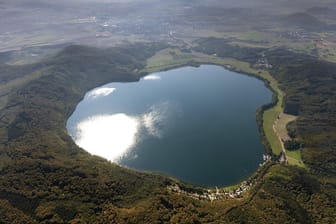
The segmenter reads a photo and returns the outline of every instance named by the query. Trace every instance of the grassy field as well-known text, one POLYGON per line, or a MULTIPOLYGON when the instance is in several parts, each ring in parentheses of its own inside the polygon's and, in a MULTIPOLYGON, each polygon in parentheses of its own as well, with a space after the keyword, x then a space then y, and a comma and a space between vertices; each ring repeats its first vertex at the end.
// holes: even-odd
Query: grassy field
POLYGON ((276 124, 274 126, 277 132, 281 139, 285 140, 284 141, 292 139, 288 136, 287 128, 286 127, 288 123, 297 119, 297 116, 292 115, 283 113, 281 113, 278 118, 276 124))
MULTIPOLYGON (((287 114, 280 112, 280 113, 274 125, 274 128, 280 139, 282 139, 284 141, 290 140, 291 139, 288 135, 287 131, 286 126, 288 123, 297 119, 297 116, 295 116, 287 114)), ((302 167, 306 167, 305 166, 302 161, 301 154, 301 150, 289 151, 291 150, 286 150, 286 154, 288 161, 288 162, 290 165, 294 165, 302 167)))
MULTIPOLYGON (((140 72, 150 73, 169 69, 190 64, 213 64, 222 65, 228 67, 228 64, 232 70, 248 74, 252 74, 263 79, 268 81, 270 88, 276 92, 278 96, 278 101, 276 105, 270 109, 266 110, 263 115, 263 126, 266 137, 272 149, 272 152, 276 155, 280 155, 282 148, 280 141, 273 128, 273 126, 279 115, 283 110, 282 105, 284 94, 278 86, 278 82, 270 75, 268 71, 254 68, 251 67, 249 63, 244 62, 231 58, 221 58, 214 55, 209 55, 196 52, 183 52, 179 49, 175 48, 168 48, 158 52, 152 57, 147 60, 147 66, 142 70, 140 72)), ((300 151, 296 151, 287 153, 289 165, 294 165, 303 166, 300 151)))
POLYGON ((276 134, 273 129, 273 127, 274 123, 278 116, 283 110, 282 106, 283 96, 284 96, 283 92, 279 89, 277 81, 267 72, 265 72, 264 77, 266 79, 270 82, 270 86, 278 95, 278 101, 276 105, 272 108, 264 112, 263 117, 263 129, 264 127, 266 137, 271 146, 272 150, 272 152, 276 155, 280 155, 280 154, 282 150, 281 144, 276 134))
POLYGON ((286 150, 286 154, 288 159, 288 163, 291 165, 295 165, 303 168, 307 168, 306 167, 302 160, 301 154, 301 150, 297 150, 293 151, 286 150))
POLYGON ((250 74, 254 74, 258 75, 258 71, 262 73, 260 77, 264 76, 264 71, 254 69, 250 67, 249 63, 244 62, 237 60, 233 58, 221 58, 213 55, 213 56, 197 52, 186 53, 176 48, 168 48, 158 52, 152 57, 147 60, 147 66, 139 72, 145 72, 149 73, 154 72, 165 70, 176 67, 194 63, 201 64, 199 63, 208 64, 214 64, 221 65, 225 66, 230 65, 233 70, 242 72, 250 74))
POLYGON ((178 49, 168 48, 169 49, 165 49, 158 52, 152 57, 147 60, 147 64, 145 68, 140 72, 145 72, 150 73, 158 71, 165 70, 176 67, 184 65, 190 63, 194 60, 194 56, 192 54, 188 53, 184 53, 182 52, 178 49))

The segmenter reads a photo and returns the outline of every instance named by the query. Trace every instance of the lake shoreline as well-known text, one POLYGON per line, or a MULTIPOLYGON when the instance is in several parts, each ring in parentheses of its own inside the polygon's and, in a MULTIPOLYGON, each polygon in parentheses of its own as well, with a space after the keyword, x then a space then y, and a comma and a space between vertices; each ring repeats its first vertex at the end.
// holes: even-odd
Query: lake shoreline
MULTIPOLYGON (((261 69, 257 69, 251 68, 250 63, 241 61, 233 58, 220 58, 216 56, 203 54, 201 57, 196 56, 189 61, 180 63, 171 64, 155 66, 156 70, 151 70, 154 66, 150 68, 150 72, 147 72, 148 69, 146 67, 141 71, 136 71, 140 78, 154 72, 166 71, 167 70, 188 66, 198 67, 203 64, 222 66, 225 69, 255 78, 261 80, 264 84, 272 93, 272 101, 259 107, 256 112, 256 116, 257 124, 261 141, 264 147, 266 155, 270 156, 271 160, 267 161, 263 165, 259 167, 257 171, 248 178, 243 179, 235 185, 224 186, 220 188, 227 189, 236 189, 246 180, 260 179, 263 175, 269 168, 269 164, 277 164, 279 157, 276 153, 275 155, 265 131, 264 118, 265 112, 280 105, 281 109, 282 107, 280 104, 283 98, 283 94, 279 88, 276 80, 271 76, 267 70, 261 69)), ((275 120, 266 124, 272 126, 275 120)), ((205 188, 208 189, 213 189, 211 188, 205 188)), ((251 187, 254 188, 255 186, 251 187)))
MULTIPOLYGON (((230 100, 228 102, 234 101, 237 106, 241 104, 246 104, 244 103, 243 98, 241 98, 244 93, 246 91, 253 91, 249 92, 248 96, 252 96, 255 91, 253 90, 258 89, 259 91, 256 92, 263 92, 266 91, 266 88, 264 88, 264 86, 262 86, 262 83, 252 79, 247 79, 244 77, 244 74, 236 73, 236 71, 232 71, 222 66, 214 65, 214 64, 203 64, 195 68, 195 66, 183 66, 177 69, 172 69, 168 71, 173 74, 165 74, 166 72, 159 74, 156 72, 155 75, 159 77, 150 77, 149 80, 154 80, 152 78, 155 78, 161 80, 159 76, 162 76, 162 79, 165 79, 165 82, 158 82, 158 81, 146 81, 147 79, 145 77, 142 82, 140 82, 136 85, 133 84, 129 87, 131 89, 126 91, 138 91, 136 90, 139 87, 146 84, 146 85, 165 85, 166 86, 170 82, 168 81, 171 78, 172 80, 176 80, 176 82, 179 82, 181 76, 183 81, 186 82, 186 80, 184 80, 186 77, 190 77, 188 79, 192 79, 187 82, 194 80, 197 84, 200 77, 204 77, 202 79, 206 79, 200 83, 201 86, 197 87, 194 82, 192 89, 195 88, 198 89, 201 88, 202 86, 212 86, 217 88, 223 89, 216 94, 221 93, 220 95, 218 95, 218 99, 226 99, 223 102, 226 102, 227 100, 230 100), (247 85, 248 88, 245 88, 245 91, 242 92, 240 91, 232 91, 240 87, 237 86, 237 88, 231 87, 225 85, 230 85, 230 84, 226 84, 227 81, 223 81, 227 79, 229 83, 232 81, 233 82, 232 85, 247 85), (213 77, 213 78, 209 79, 206 78, 203 74, 207 73, 212 74, 210 77, 213 77), (224 85, 210 84, 215 81, 216 83, 219 81, 224 85), (214 77, 218 77, 216 78, 217 81, 214 80, 214 77), (257 85, 258 87, 251 87, 257 85), (230 97, 224 97, 224 96, 230 96, 230 97), (209 83, 209 84, 205 84, 205 83, 209 83), (233 98, 237 94, 237 96, 233 98), (186 76, 185 78, 182 77, 186 76), (240 92, 239 95, 238 92, 240 92), (190 76, 192 74, 192 76, 190 76), (219 80, 217 80, 219 78, 219 80)), ((85 114, 87 113, 88 110, 90 111, 91 106, 89 105, 94 102, 91 96, 94 94, 94 92, 97 92, 101 90, 109 90, 110 88, 117 88, 119 96, 122 93, 122 88, 123 86, 129 86, 121 83, 109 83, 99 87, 95 88, 94 89, 86 93, 86 101, 85 100, 81 102, 77 107, 83 108, 78 111, 85 111, 85 114), (84 104, 87 109, 84 109, 84 104)), ((216 172, 219 172, 224 175, 223 177, 224 182, 231 182, 230 184, 220 184, 221 181, 219 181, 221 178, 217 178, 217 181, 213 182, 212 184, 210 180, 209 182, 198 181, 188 178, 189 180, 196 185, 213 186, 228 186, 231 185, 231 183, 236 183, 246 179, 246 174, 244 174, 244 177, 239 177, 240 175, 236 176, 236 178, 233 178, 232 174, 231 176, 227 176, 224 174, 228 172, 226 170, 229 170, 227 168, 223 168, 223 169, 216 169, 216 172, 212 173, 212 175, 215 175, 216 172), (240 180, 239 181, 230 181, 231 178, 240 180)), ((249 117, 250 115, 247 115, 251 113, 251 111, 255 110, 253 105, 253 109, 251 107, 254 101, 255 103, 261 101, 261 98, 263 103, 265 99, 269 97, 269 94, 265 95, 265 93, 256 93, 260 95, 258 97, 256 96, 251 98, 252 101, 249 102, 252 103, 251 106, 243 106, 247 108, 241 111, 239 114, 247 114, 242 116, 249 117)), ((251 162, 245 162, 246 164, 254 164, 253 166, 252 165, 246 166, 247 170, 250 170, 251 166, 253 167, 255 166, 258 167, 259 163, 262 163, 262 151, 260 156, 261 158, 257 159, 259 161, 255 164, 251 162)), ((233 140, 226 140, 224 142, 228 142, 225 147, 227 150, 223 151, 221 150, 221 153, 233 153, 228 149, 233 148, 233 146, 229 146, 227 144, 231 144, 229 142, 232 142, 233 140)), ((241 157, 242 160, 252 160, 252 158, 256 158, 252 155, 251 156, 246 156, 249 155, 248 153, 254 152, 249 150, 246 155, 246 153, 244 153, 245 156, 241 157)), ((124 100, 121 99, 118 102, 122 104, 120 106, 123 107, 124 103, 125 105, 133 105, 135 103, 129 102, 126 100, 126 102, 124 100)), ((175 177, 181 178, 185 180, 181 175, 182 175, 175 171, 175 173, 167 170, 166 172, 171 173, 175 177)), ((251 143, 250 146, 254 146, 251 148, 251 150, 256 150, 257 145, 259 145, 259 140, 256 146, 254 140, 255 137, 253 137, 253 141, 251 143)), ((219 108, 215 110, 217 111, 220 108, 223 108, 219 110, 221 110, 228 107, 225 107, 225 104, 214 104, 217 105, 216 108, 219 108)), ((147 168, 136 168, 136 170, 141 171, 145 169, 146 170, 151 169, 148 165, 146 165, 147 168)), ((195 98, 196 97, 197 99, 203 98, 201 96, 195 95, 194 94, 189 97, 195 98)), ((100 98, 100 100, 103 100, 107 97, 106 99, 109 99, 109 97, 111 98, 115 96, 112 94, 110 96, 105 96, 104 98, 100 98)), ((232 130, 234 130, 234 127, 230 128, 230 125, 227 127, 228 123, 225 126, 222 125, 222 127, 227 127, 226 129, 223 130, 225 132, 226 129, 228 128, 232 130)), ((206 97, 208 95, 212 92, 211 90, 210 92, 204 95, 203 91, 199 93, 201 95, 206 97)), ((172 147, 177 150, 180 144, 182 146, 184 143, 182 144, 182 142, 174 147, 172 147)), ((96 150, 87 150, 90 151, 92 154, 98 153, 99 156, 99 152, 95 152, 96 150)), ((231 164, 226 162, 224 163, 224 165, 220 165, 224 167, 230 166, 228 164, 231 164)), ((249 131, 251 127, 250 127, 250 119, 248 119, 248 123, 249 125, 246 128, 248 128, 249 131)), ((252 126, 255 127, 254 129, 257 128, 257 124, 254 121, 252 126)), ((242 145, 242 142, 235 146, 240 147, 242 149, 247 147, 238 146, 238 145, 242 145)), ((239 173, 243 171, 241 169, 237 169, 235 172, 239 173)), ((170 141, 174 142, 177 141, 177 138, 173 138, 170 141)), ((138 149, 147 148, 151 146, 143 146, 138 149)), ((76 119, 85 119, 83 118, 80 118, 82 115, 79 117, 75 115, 76 119)), ((211 136, 206 137, 205 139, 212 139, 213 137, 211 136)), ((126 167, 132 167, 133 166, 127 163, 126 167)), ((97 113, 106 113, 106 111, 104 110, 97 113)), ((239 122, 237 124, 234 125, 243 125, 243 123, 239 122)), ((165 153, 164 146, 162 150, 163 155, 165 153)), ((229 155, 230 158, 233 156, 234 159, 236 156, 235 155, 229 155)), ((135 95, 140 96, 142 94, 141 91, 138 94, 135 95)), ((187 102, 182 103, 182 105, 188 105, 187 102)), ((99 104, 96 105, 94 108, 99 108, 99 104)), ((224 143, 220 143, 220 141, 218 142, 219 146, 224 143)), ((202 175, 196 175, 201 177, 196 178, 196 179, 201 178, 202 175)), ((255 136, 259 134, 254 134, 255 132, 251 136, 255 136)), ((201 100, 198 104, 203 104, 201 100)), ((220 131, 222 133, 222 131, 214 129, 214 131, 220 131)), ((164 88, 171 89, 170 87, 164 87, 164 88)), ((94 114, 90 115, 90 117, 95 116, 94 114)), ((211 98, 214 99, 217 97, 214 96, 211 98)), ((159 156, 159 158, 162 156, 161 154, 156 156, 159 156)), ((108 157, 103 156, 104 158, 108 159, 108 157)), ((230 114, 238 114, 230 112, 230 114)), ((233 132, 234 136, 239 136, 234 134, 235 132, 233 132)), ((95 144, 95 149, 97 147, 97 144, 95 144)), ((144 155, 139 157, 142 159, 144 155)), ((164 168, 162 172, 165 172, 164 170, 167 168, 164 168)), ((149 76, 155 73, 150 73, 149 76)), ((94 111, 99 110, 99 109, 94 109, 94 111)), ((222 116, 226 117, 225 113, 222 116)), ((267 93, 269 93, 269 90, 267 89, 267 93)), ((257 109, 259 107, 259 103, 258 103, 257 109)), ((118 108, 116 105, 112 106, 118 108)), ((233 120, 237 120, 236 118, 233 118, 233 120)), ((101 141, 99 141, 99 145, 101 144, 101 141)), ((196 173, 203 173, 200 171, 196 173)), ((205 88, 204 91, 208 92, 205 88)), ((157 145, 156 148, 161 146, 157 145)), ((112 102, 111 99, 108 102, 112 102)), ((111 131, 105 131, 110 133, 111 131)), ((246 135, 248 132, 242 135, 246 135)), ((248 140, 250 137, 246 137, 248 140)), ((196 155, 196 161, 198 157, 196 155)), ((183 166, 189 166, 187 164, 183 166)), ((159 168, 158 170, 161 170, 162 168, 159 168)), ((193 92, 195 93, 195 91, 191 90, 193 92)), ((206 163, 206 164, 211 164, 211 163, 206 163)), ((261 147, 263 146, 260 143, 261 147)), ((137 160, 140 160, 138 157, 137 160)), ((251 173, 249 171, 246 172, 251 173)), ((161 89, 162 87, 158 88, 161 89)), ((184 173, 185 171, 181 172, 184 173)), ((188 90, 188 93, 190 90, 188 90)), ((111 113, 111 115, 114 113, 111 113)), ((206 140, 204 143, 206 143, 206 140)), ((223 148, 222 146, 220 148, 223 148)), ((169 157, 168 155, 165 155, 169 157)), ((227 155, 223 158, 225 158, 227 155)), ((154 170, 158 168, 155 168, 154 170)), ((251 172, 254 173, 254 171, 251 172)), ((89 115, 84 116, 89 116, 89 115)), ((192 133, 192 132, 187 132, 192 133)), ((109 147, 110 148, 113 146, 109 147)), ((102 127, 100 129, 101 130, 102 127)))

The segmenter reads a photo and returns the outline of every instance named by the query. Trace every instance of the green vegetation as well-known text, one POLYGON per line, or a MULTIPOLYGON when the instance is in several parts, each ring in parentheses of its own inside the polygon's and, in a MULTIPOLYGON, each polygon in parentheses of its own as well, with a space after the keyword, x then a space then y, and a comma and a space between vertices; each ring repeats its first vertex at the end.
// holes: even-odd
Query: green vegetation
MULTIPOLYGON (((0 222, 5 223, 332 223, 335 219, 336 192, 335 163, 335 106, 335 64, 320 61, 315 58, 283 49, 258 49, 230 46, 218 39, 203 39, 191 52, 181 49, 167 49, 165 44, 137 45, 105 49, 100 49, 71 45, 55 56, 40 63, 22 66, 4 66, 3 75, 6 79, 3 85, 15 79, 31 77, 8 91, 6 103, 0 111, 0 222), (228 66, 232 69, 254 75, 267 80, 269 85, 278 93, 271 104, 264 107, 262 111, 276 105, 283 106, 285 112, 300 115, 295 124, 296 134, 305 145, 302 155, 303 160, 309 169, 292 166, 287 166, 271 161, 259 170, 255 177, 257 181, 250 192, 240 200, 230 199, 211 202, 193 199, 185 195, 171 192, 166 187, 176 183, 189 192, 196 192, 204 190, 160 175, 138 172, 122 168, 103 159, 90 155, 76 146, 68 135, 65 128, 66 120, 86 91, 104 83, 114 81, 135 81, 147 72, 167 69, 176 66, 202 63, 214 63, 228 66), (265 55, 273 66, 268 72, 254 64, 261 54, 265 55), (279 88, 286 94, 282 96, 279 88)), ((287 152, 291 159, 300 162, 299 151, 287 152)), ((268 131, 262 128, 261 133, 264 141, 268 131)), ((275 113, 269 116, 269 124, 273 125, 274 120, 270 120, 275 113)), ((258 122, 262 121, 260 110, 258 122)))
POLYGON ((290 151, 298 150, 299 149, 303 147, 303 143, 300 142, 296 140, 288 140, 284 142, 285 149, 289 150, 290 151))
MULTIPOLYGON (((18 221, 24 223, 53 223, 76 222, 103 223, 137 223, 168 222, 172 223, 215 222, 227 211, 230 206, 240 204, 235 200, 219 201, 212 204, 192 199, 186 196, 173 194, 166 187, 178 181, 163 176, 132 171, 112 164, 100 158, 92 156, 77 147, 67 133, 65 127, 66 120, 86 91, 101 84, 112 81, 136 81, 138 78, 134 71, 138 71, 145 66, 146 59, 166 45, 140 45, 102 50, 88 47, 74 46, 68 47, 56 56, 45 61, 43 75, 11 91, 7 105, 1 111, 1 161, 0 200, 1 206, 0 221, 6 223, 12 223, 18 221), (221 209, 221 213, 217 213, 217 209, 221 209)), ((191 191, 198 191, 195 187, 180 183, 181 188, 191 191)), ((27 74, 22 70, 23 77, 27 74)))
POLYGON ((290 165, 292 161, 293 163, 291 164, 296 165, 297 165, 301 167, 305 167, 303 163, 301 154, 301 150, 297 150, 291 151, 292 150, 287 150, 286 153, 288 157, 289 163, 290 165))
POLYGON ((283 92, 279 89, 277 81, 268 74, 267 78, 269 78, 271 87, 277 94, 276 93, 277 98, 276 105, 271 108, 267 110, 263 113, 263 129, 264 127, 266 137, 269 143, 273 153, 276 155, 280 154, 282 150, 282 147, 278 137, 273 128, 275 122, 280 113, 283 111, 282 104, 283 96, 283 92))
MULTIPOLYGON (((4 15, 1 26, 0 47, 1 51, 20 49, 0 54, 0 224, 27 223, 183 223, 189 224, 204 223, 289 223, 317 223, 326 224, 335 223, 336 217, 336 48, 335 40, 336 20, 333 0, 313 1, 302 0, 290 1, 254 1, 249 5, 235 3, 237 7, 232 8, 232 1, 216 1, 208 5, 201 1, 122 1, 116 1, 110 6, 106 3, 86 3, 80 8, 67 1, 46 1, 42 4, 28 4, 24 1, 1 1, 0 8, 4 15), (214 202, 198 200, 184 194, 173 193, 167 186, 178 186, 190 194, 199 193, 205 190, 162 175, 138 172, 122 168, 103 159, 90 155, 75 145, 65 130, 66 121, 87 90, 111 81, 136 81, 144 74, 186 65, 196 66, 203 63, 216 64, 263 79, 274 91, 272 102, 257 110, 257 120, 262 141, 267 152, 273 157, 251 177, 255 182, 250 190, 240 200, 234 199, 219 200, 214 202), (278 163, 282 145, 272 126, 281 111, 298 117, 287 125, 289 139, 304 143, 304 148, 286 152, 289 165, 278 163), (69 46, 57 54, 59 47, 46 46, 61 43, 96 43, 100 46, 117 46, 121 43, 148 43, 154 40, 163 40, 181 47, 174 47, 163 44, 140 44, 104 49, 79 46, 69 46), (35 18, 44 18, 40 22, 35 18)), ((281 137, 286 130, 275 129, 281 137)), ((238 185, 225 188, 234 190, 238 185)))
POLYGON ((147 60, 146 67, 141 71, 144 72, 149 73, 157 71, 166 70, 173 68, 179 67, 184 65, 192 63, 194 59, 194 57, 191 53, 187 52, 184 52, 177 48, 168 48, 160 51, 147 60))
POLYGON ((316 178, 300 168, 282 166, 280 165, 273 165, 263 179, 259 190, 249 203, 242 205, 231 210, 225 217, 225 223, 276 223, 280 222, 287 223, 329 223, 331 220, 325 216, 333 217, 333 208, 329 206, 330 201, 324 197, 322 192, 326 192, 330 190, 321 185, 316 178))

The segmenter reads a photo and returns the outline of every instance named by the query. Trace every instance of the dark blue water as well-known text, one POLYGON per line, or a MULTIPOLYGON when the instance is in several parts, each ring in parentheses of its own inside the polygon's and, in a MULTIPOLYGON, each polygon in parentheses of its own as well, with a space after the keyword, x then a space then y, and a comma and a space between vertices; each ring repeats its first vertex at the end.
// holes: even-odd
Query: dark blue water
POLYGON ((271 92, 264 86, 263 82, 255 78, 226 70, 222 67, 210 65, 203 65, 198 68, 186 67, 153 74, 133 83, 111 83, 88 92, 68 121, 68 129, 76 143, 91 153, 101 156, 125 166, 136 169, 162 172, 192 183, 207 186, 222 186, 236 183, 252 174, 262 161, 263 147, 260 140, 256 122, 256 111, 258 107, 271 101, 271 92))

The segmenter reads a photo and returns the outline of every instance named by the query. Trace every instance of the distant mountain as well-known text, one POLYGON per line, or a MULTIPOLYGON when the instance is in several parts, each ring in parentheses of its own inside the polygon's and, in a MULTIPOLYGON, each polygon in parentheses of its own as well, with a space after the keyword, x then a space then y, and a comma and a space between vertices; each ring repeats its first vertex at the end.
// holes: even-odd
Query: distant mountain
POLYGON ((328 7, 322 7, 318 6, 320 7, 315 7, 309 8, 306 12, 310 14, 319 18, 326 19, 336 19, 336 10, 328 7))
POLYGON ((297 12, 299 13, 295 13, 285 16, 281 18, 281 22, 285 25, 292 27, 296 27, 304 29, 308 31, 317 31, 326 29, 328 27, 327 24, 321 21, 317 18, 314 16, 304 12, 297 12))
POLYGON ((322 7, 319 6, 310 8, 309 9, 305 11, 313 15, 335 15, 335 10, 328 7, 322 7))

